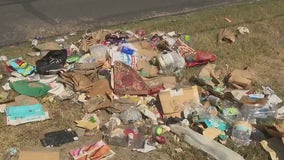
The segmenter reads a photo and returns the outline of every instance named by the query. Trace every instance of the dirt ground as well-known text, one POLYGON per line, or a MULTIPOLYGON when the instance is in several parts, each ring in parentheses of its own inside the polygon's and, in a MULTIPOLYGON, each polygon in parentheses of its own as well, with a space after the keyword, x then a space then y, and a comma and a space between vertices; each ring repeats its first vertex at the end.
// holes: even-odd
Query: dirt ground
MULTIPOLYGON (((242 68, 248 66, 254 73, 254 85, 257 90, 262 85, 267 85, 274 89, 279 97, 284 99, 284 26, 284 2, 280 0, 265 0, 250 4, 246 4, 216 8, 184 15, 156 19, 147 21, 137 22, 121 26, 115 26, 115 28, 128 29, 134 29, 144 28, 148 32, 157 30, 161 30, 166 32, 174 30, 179 33, 191 34, 194 48, 210 51, 217 54, 217 68, 225 72, 238 68, 242 68), (246 35, 238 35, 235 43, 229 44, 221 44, 217 42, 217 35, 222 28, 227 28, 235 31, 238 26, 244 26, 250 29, 250 33, 246 35), (230 23, 224 20, 224 16, 229 18, 233 21, 230 23)), ((59 149, 61 153, 61 160, 70 160, 68 152, 76 147, 86 145, 101 139, 101 134, 98 130, 97 135, 90 137, 81 136, 83 131, 75 126, 74 120, 78 120, 83 116, 82 107, 69 101, 60 101, 55 103, 47 102, 43 103, 44 107, 50 112, 52 118, 46 121, 29 123, 17 126, 0 126, 0 157, 4 154, 9 147, 16 147, 21 148, 26 146, 41 147, 39 139, 47 132, 52 131, 69 128, 73 128, 79 134, 79 141, 63 145, 59 149)), ((156 159, 171 160, 181 160, 185 159, 190 160, 205 160, 214 159, 203 152, 193 147, 182 141, 178 143, 174 141, 174 133, 166 133, 167 144, 154 151, 146 154, 136 152, 126 148, 115 146, 110 146, 117 155, 111 159, 120 160, 124 159, 126 160, 139 159, 152 160, 156 159), (174 150, 180 147, 183 151, 178 153, 174 150)), ((248 147, 238 147, 228 142, 227 146, 241 154, 245 159, 254 160, 264 160, 269 159, 269 155, 263 150, 259 144, 254 144, 248 147)), ((17 46, 13 46, 4 48, 0 48, 0 55, 5 55, 11 58, 21 55, 30 63, 34 63, 36 59, 24 55, 30 51, 30 42, 17 46)), ((196 67, 185 70, 188 78, 199 71, 202 67, 196 67)), ((110 115, 103 110, 99 110, 97 114, 101 120, 106 121, 110 115)), ((0 119, 4 118, 5 114, 0 114, 0 119)), ((72 37, 70 41, 77 39, 79 37, 72 37)), ((13 98, 14 92, 9 96, 13 98)))

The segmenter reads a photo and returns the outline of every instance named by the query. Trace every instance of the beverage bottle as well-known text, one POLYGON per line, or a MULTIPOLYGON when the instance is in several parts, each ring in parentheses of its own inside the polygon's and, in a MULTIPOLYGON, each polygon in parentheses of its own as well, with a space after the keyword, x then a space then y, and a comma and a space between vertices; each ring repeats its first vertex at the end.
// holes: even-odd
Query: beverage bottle
POLYGON ((235 122, 235 123, 232 130, 231 139, 239 145, 248 146, 250 143, 250 138, 252 131, 253 127, 252 126, 248 121, 247 119, 243 118, 240 120, 235 122))
POLYGON ((117 127, 117 126, 121 124, 121 120, 119 118, 115 117, 111 117, 109 121, 102 126, 101 130, 103 134, 103 136, 106 140, 107 141, 112 137, 114 136, 112 134, 113 132, 117 127))
POLYGON ((111 137, 113 129, 114 131, 115 129, 119 124, 120 126, 121 120, 119 118, 115 117, 111 117, 108 123, 108 136, 111 137))
POLYGON ((141 127, 140 126, 139 131, 145 135, 145 136, 150 137, 154 137, 162 135, 163 131, 163 128, 161 126, 155 125, 146 125, 141 127))

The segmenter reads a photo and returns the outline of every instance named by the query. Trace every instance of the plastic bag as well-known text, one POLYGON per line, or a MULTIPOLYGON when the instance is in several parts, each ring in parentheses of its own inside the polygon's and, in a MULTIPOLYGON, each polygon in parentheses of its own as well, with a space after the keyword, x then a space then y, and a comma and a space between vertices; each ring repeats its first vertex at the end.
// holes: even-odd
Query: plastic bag
POLYGON ((49 72, 47 71, 59 69, 63 67, 66 61, 67 57, 67 50, 63 49, 61 50, 53 50, 48 52, 47 55, 40 59, 41 60, 36 61, 36 69, 39 74, 46 74, 49 72))
POLYGON ((120 118, 124 124, 129 124, 129 122, 132 122, 137 121, 142 119, 142 115, 140 111, 138 109, 131 107, 120 114, 120 118))

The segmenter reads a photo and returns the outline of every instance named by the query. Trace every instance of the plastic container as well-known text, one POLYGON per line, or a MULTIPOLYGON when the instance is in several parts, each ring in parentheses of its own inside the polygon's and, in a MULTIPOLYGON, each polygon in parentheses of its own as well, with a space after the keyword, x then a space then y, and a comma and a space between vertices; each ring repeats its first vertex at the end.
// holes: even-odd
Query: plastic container
POLYGON ((120 118, 124 124, 128 124, 133 122, 138 121, 142 119, 142 115, 140 111, 137 109, 133 107, 130 108, 122 112, 119 117, 120 117, 120 118))
POLYGON ((186 63, 184 58, 176 52, 174 51, 170 52, 165 52, 157 56, 157 58, 159 65, 163 72, 163 73, 167 75, 172 74, 177 71, 185 67, 186 63))
POLYGON ((121 52, 126 54, 133 55, 135 51, 135 50, 126 46, 122 46, 121 51, 121 52))
POLYGON ((221 104, 221 99, 215 96, 211 95, 209 95, 207 99, 208 99, 209 103, 214 106, 219 107, 221 104))
POLYGON ((249 122, 244 120, 239 120, 241 121, 237 121, 234 125, 232 130, 231 139, 239 145, 247 146, 249 145, 251 140, 250 141, 250 137, 252 132, 253 127, 252 126, 249 122))
POLYGON ((256 106, 251 106, 243 105, 240 110, 243 117, 248 121, 253 124, 256 124, 256 120, 259 119, 266 119, 275 118, 277 114, 277 112, 276 108, 267 108, 256 106))

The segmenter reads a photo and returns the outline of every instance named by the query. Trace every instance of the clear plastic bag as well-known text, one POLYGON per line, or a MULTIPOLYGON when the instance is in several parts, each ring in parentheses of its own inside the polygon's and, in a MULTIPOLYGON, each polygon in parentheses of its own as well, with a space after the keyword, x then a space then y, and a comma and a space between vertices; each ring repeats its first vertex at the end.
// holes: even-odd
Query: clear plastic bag
POLYGON ((97 61, 105 62, 108 56, 108 48, 106 46, 99 44, 98 45, 94 45, 90 47, 90 51, 91 55, 95 58, 95 62, 96 61, 99 62, 97 61))
POLYGON ((129 124, 129 123, 137 121, 142 119, 142 115, 140 111, 137 109, 133 107, 130 108, 126 110, 121 113, 119 118, 121 119, 124 124, 129 124))

